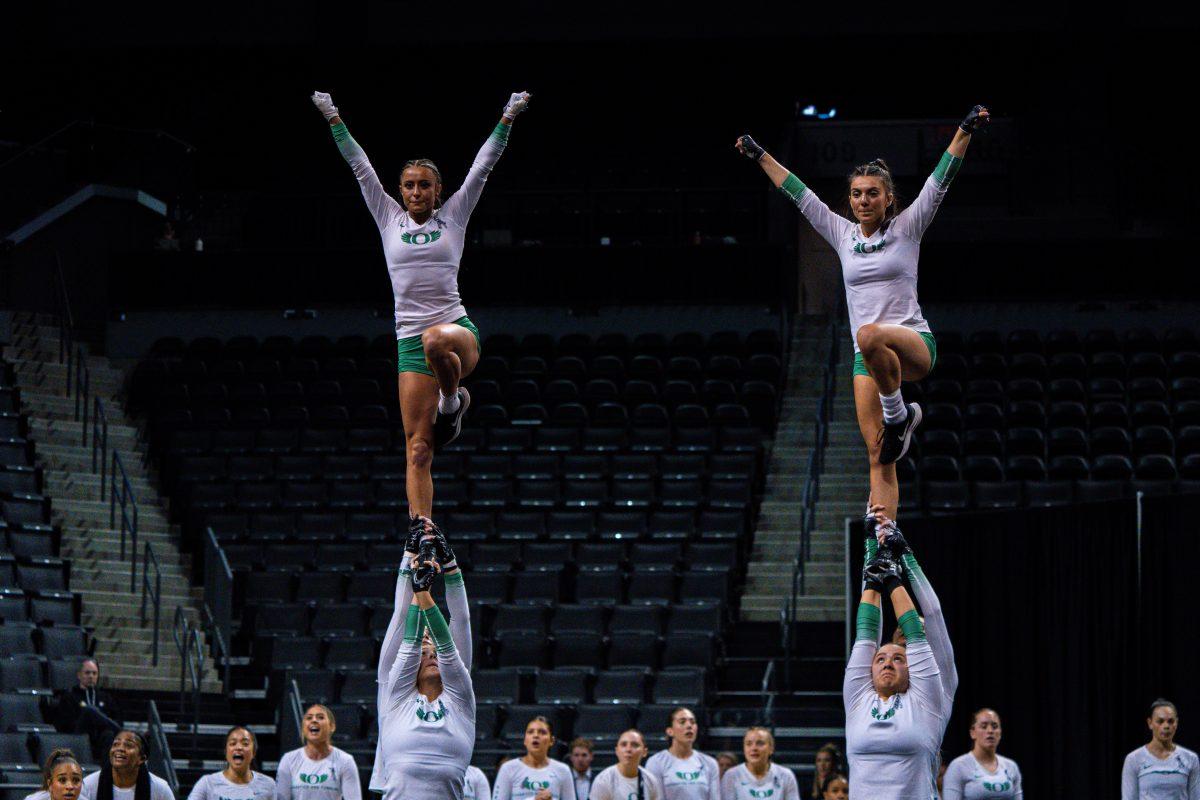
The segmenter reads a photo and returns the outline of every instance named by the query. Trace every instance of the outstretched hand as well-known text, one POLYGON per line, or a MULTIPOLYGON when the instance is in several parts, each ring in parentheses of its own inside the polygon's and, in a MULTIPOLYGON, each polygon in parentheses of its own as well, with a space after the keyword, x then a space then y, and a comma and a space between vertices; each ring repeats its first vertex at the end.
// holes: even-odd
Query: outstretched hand
POLYGON ((525 110, 532 96, 527 92, 522 91, 513 93, 505 106, 502 115, 507 121, 512 122, 518 114, 525 110))
POLYGON ((981 128, 986 126, 990 121, 990 111, 985 105, 975 105, 960 124, 959 128, 968 134, 972 134, 981 128))
POLYGON ((311 99, 316 107, 323 115, 327 121, 331 120, 339 114, 337 107, 333 104, 332 99, 330 94, 322 92, 314 92, 311 99))

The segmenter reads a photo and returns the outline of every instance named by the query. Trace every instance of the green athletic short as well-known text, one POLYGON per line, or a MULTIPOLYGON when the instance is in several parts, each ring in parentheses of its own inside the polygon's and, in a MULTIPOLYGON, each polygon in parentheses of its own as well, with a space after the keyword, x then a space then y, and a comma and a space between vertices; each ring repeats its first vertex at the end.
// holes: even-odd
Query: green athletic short
MULTIPOLYGON (((421 334, 397 340, 398 359, 397 364, 397 373, 414 372, 432 376, 433 373, 426 359, 423 347, 421 334)), ((466 315, 452 322, 471 331, 475 337, 477 344, 482 352, 479 330, 466 315)))
MULTIPOLYGON (((931 360, 930 373, 937 362, 937 347, 935 338, 932 333, 924 332, 918 332, 925 343, 930 353, 931 360)), ((865 365, 861 352, 856 352, 854 357, 852 374, 871 377, 865 365)))

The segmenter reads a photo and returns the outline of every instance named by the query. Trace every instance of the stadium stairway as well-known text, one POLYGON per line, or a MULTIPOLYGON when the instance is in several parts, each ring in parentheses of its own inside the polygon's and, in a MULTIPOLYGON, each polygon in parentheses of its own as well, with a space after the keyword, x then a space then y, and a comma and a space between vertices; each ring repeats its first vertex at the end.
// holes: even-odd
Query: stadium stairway
MULTIPOLYGON (((766 478, 766 487, 742 604, 742 619, 749 621, 777 621, 786 596, 790 595, 793 564, 799 543, 802 500, 809 454, 814 444, 814 421, 822 393, 822 377, 829 346, 829 327, 825 318, 813 317, 795 327, 788 367, 787 393, 783 400, 780 422, 766 478)), ((855 419, 849 375, 837 372, 829 437, 809 561, 806 565, 806 592, 798 599, 796 621, 842 621, 844 617, 842 515, 859 513, 866 484, 865 459, 855 419)), ((844 330, 838 329, 838 365, 848 363, 850 348, 844 330)))
MULTIPOLYGON (((178 550, 178 532, 169 523, 147 470, 137 428, 125 416, 120 398, 123 375, 104 358, 85 354, 91 394, 103 403, 108 423, 108 446, 119 453, 138 502, 139 550, 149 541, 157 559, 162 577, 158 667, 152 667, 153 624, 140 625, 142 551, 138 553, 138 591, 130 591, 130 562, 120 560, 120 527, 111 527, 109 498, 101 494, 101 476, 92 470, 92 447, 82 445, 83 424, 75 420, 75 399, 67 397, 67 365, 59 363, 59 329, 52 317, 15 313, 11 341, 4 354, 14 366, 29 420, 31 438, 37 442, 38 466, 43 467, 47 491, 52 497, 52 521, 62 532, 62 556, 72 559, 72 588, 82 595, 82 623, 94 631, 105 686, 122 689, 177 689, 181 663, 172 638, 173 614, 179 605, 192 620, 198 619, 201 590, 190 587, 188 559, 178 550)), ((219 692, 220 682, 210 676, 203 690, 219 692)), ((204 672, 215 676, 210 663, 204 672)))

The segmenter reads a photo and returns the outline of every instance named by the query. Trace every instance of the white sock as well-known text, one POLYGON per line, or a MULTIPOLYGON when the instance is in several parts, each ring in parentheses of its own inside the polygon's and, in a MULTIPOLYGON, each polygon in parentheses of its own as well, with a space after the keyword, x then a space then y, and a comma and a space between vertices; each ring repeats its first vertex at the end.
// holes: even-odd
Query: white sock
POLYGON ((907 417, 907 410, 902 397, 900 388, 895 391, 891 395, 879 394, 883 409, 883 419, 885 424, 892 424, 903 422, 907 417))
POLYGON ((456 391, 453 395, 448 397, 439 391, 438 412, 442 414, 451 414, 456 412, 459 408, 461 404, 460 394, 456 391))

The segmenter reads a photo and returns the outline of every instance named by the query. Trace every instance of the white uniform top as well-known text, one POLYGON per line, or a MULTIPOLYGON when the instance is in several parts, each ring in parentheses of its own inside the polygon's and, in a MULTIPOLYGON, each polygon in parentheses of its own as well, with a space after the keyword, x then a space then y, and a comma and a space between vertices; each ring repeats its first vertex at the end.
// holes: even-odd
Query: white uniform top
POLYGON ((241 785, 230 781, 220 772, 203 775, 194 786, 187 800, 271 800, 275 793, 275 780, 261 773, 252 771, 250 783, 241 785))
POLYGON ((820 236, 834 248, 841 262, 854 349, 858 353, 857 332, 862 326, 872 323, 898 324, 919 332, 930 332, 929 326, 923 317, 917 298, 917 273, 921 237, 932 220, 961 161, 946 153, 935 171, 927 180, 915 201, 869 237, 864 235, 859 225, 835 213, 798 179, 791 175, 780 188, 790 197, 820 236))
POLYGON ((872 685, 871 664, 878 645, 875 640, 859 639, 854 644, 846 670, 843 692, 846 717, 846 736, 851 796, 883 800, 937 800, 936 780, 939 749, 950 708, 940 680, 940 674, 929 644, 924 638, 909 641, 906 647, 909 675, 909 689, 882 701, 872 685))
POLYGON ((1001 755, 997 755, 998 767, 996 772, 988 772, 976 759, 972 753, 968 752, 956 758, 950 763, 944 776, 942 800, 1022 800, 1023 796, 1021 774, 1016 762, 1001 755))
POLYGON ((50 800, 50 793, 46 790, 39 790, 26 796, 23 800, 50 800))
POLYGON ((639 767, 639 773, 642 778, 643 795, 640 799, 638 793, 638 779, 625 777, 618 770, 617 765, 611 765, 600 772, 592 783, 588 800, 664 800, 665 795, 662 784, 658 777, 644 768, 639 767))
POLYGON ((756 779, 744 763, 728 769, 721 780, 721 800, 799 800, 800 796, 797 782, 794 774, 791 770, 772 763, 763 779, 756 779))
POLYGON ((714 758, 695 750, 687 760, 674 757, 668 749, 655 754, 647 760, 645 768, 662 782, 665 800, 720 800, 721 795, 719 766, 714 758))
MULTIPOLYGON (((574 781, 570 766, 551 758, 546 767, 535 769, 526 765, 519 757, 505 762, 498 771, 493 792, 493 800, 532 800, 539 791, 545 789, 549 790, 554 800, 576 800, 574 781)), ((593 782, 591 797, 595 796, 595 782, 593 782)))
POLYGON ((1145 745, 1126 756, 1122 775, 1121 800, 1200 800, 1200 760, 1195 752, 1177 745, 1167 759, 1160 759, 1151 754, 1145 745))
POLYGON ((280 760, 277 769, 275 796, 278 800, 363 800, 358 769, 354 758, 349 754, 335 747, 331 748, 330 754, 323 759, 315 761, 307 757, 303 747, 286 753, 280 760))
POLYGON ((335 140, 358 180, 363 196, 380 232, 394 294, 396 335, 398 339, 418 335, 434 325, 453 321, 467 314, 459 298, 457 276, 464 247, 467 223, 479 199, 488 175, 505 148, 509 126, 500 123, 481 148, 460 189, 452 195, 421 225, 413 221, 400 202, 387 194, 364 152, 342 126, 332 126, 335 140))
POLYGON ((477 767, 469 765, 466 771, 464 783, 464 800, 491 800, 491 788, 485 774, 477 767))
MULTIPOLYGON (((174 800, 174 795, 168 783, 163 779, 149 772, 151 795, 151 800, 174 800)), ((100 770, 85 777, 79 796, 85 800, 96 800, 100 775, 100 770)), ((134 800, 136 786, 124 789, 113 785, 113 800, 134 800)))

